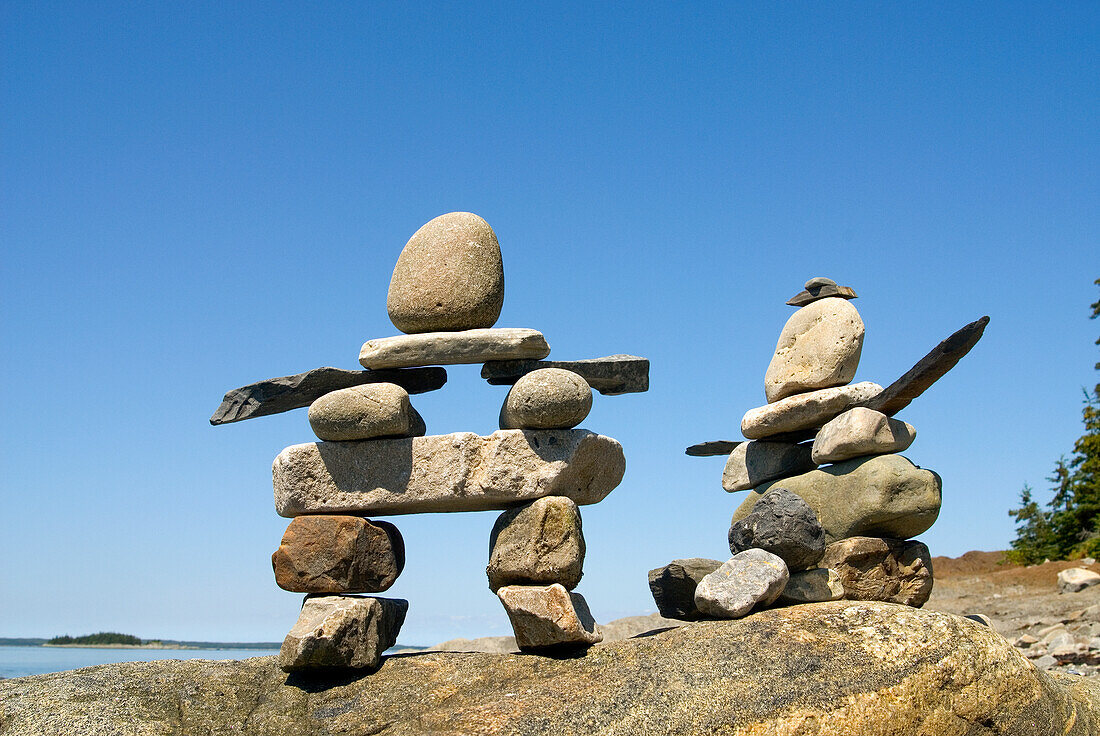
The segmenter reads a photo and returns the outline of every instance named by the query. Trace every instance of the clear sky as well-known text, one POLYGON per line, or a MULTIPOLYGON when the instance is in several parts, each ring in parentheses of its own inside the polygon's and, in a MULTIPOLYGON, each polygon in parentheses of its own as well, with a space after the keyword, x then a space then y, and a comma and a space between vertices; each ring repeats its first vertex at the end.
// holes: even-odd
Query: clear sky
MULTIPOLYGON (((722 459, 685 457, 687 444, 736 437, 743 412, 764 402, 763 376, 793 296, 810 276, 826 275, 856 290, 867 333, 857 379, 890 383, 950 332, 986 313, 992 318, 985 337, 960 365, 900 415, 919 431, 908 458, 943 475, 943 513, 923 539, 937 555, 1006 548, 1014 532, 1008 514, 1025 482, 1044 490, 1054 462, 1081 432, 1082 387, 1094 385, 1100 323, 1087 319, 1100 271, 1100 5, 1087 3, 630 4, 1 3, 0 8, 0 364, 7 381, 2 417, 0 636, 36 636, 118 630, 146 637, 280 641, 296 618, 300 597, 276 588, 268 561, 288 522, 274 514, 269 463, 284 446, 313 439, 303 410, 216 428, 207 419, 229 388, 325 365, 355 368, 363 340, 396 334, 384 309, 388 280, 401 246, 423 222, 451 210, 478 212, 495 228, 504 254, 507 294, 499 326, 539 328, 560 360, 629 352, 652 359, 650 393, 596 398, 585 427, 621 440, 629 463, 623 484, 602 503, 582 508, 588 551, 581 591, 599 621, 653 610, 645 573, 679 556, 727 557, 728 518, 742 497, 721 490, 722 459)), ((410 599, 404 643, 509 633, 507 619, 483 576, 494 513, 393 517, 409 548, 406 571, 387 595, 410 599)), ((486 386, 476 366, 458 366, 441 392, 412 397, 432 433, 493 431, 506 388, 486 386)))

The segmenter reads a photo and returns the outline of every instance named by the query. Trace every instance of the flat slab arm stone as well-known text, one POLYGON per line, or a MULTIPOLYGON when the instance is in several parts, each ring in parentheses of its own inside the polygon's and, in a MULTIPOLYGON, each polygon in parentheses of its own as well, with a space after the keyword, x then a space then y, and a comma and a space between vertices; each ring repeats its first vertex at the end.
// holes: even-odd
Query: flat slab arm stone
POLYGON ((526 360, 490 361, 483 364, 481 376, 492 385, 512 385, 525 374, 543 368, 558 368, 574 372, 584 378, 593 389, 604 395, 614 395, 647 391, 649 387, 649 359, 631 355, 617 354, 600 358, 571 361, 548 361, 526 360))
POLYGON ((906 373, 876 396, 856 405, 876 410, 888 416, 892 416, 906 407, 958 363, 972 348, 982 336, 989 321, 988 315, 961 328, 939 344, 906 373))
POLYGON ((500 430, 484 438, 469 432, 423 437, 342 442, 322 442, 294 445, 281 451, 272 466, 276 512, 285 517, 319 513, 328 514, 393 515, 417 513, 503 510, 547 496, 566 496, 579 505, 598 503, 619 484, 625 471, 625 459, 621 445, 613 439, 581 429, 564 430, 500 430))
POLYGON ((433 332, 394 336, 369 340, 362 346, 359 358, 360 364, 369 369, 400 368, 422 366, 483 363, 491 360, 540 359, 549 355, 550 349, 542 333, 532 329, 520 328, 492 328, 447 332, 433 332))
POLYGON ((743 443, 740 441, 731 441, 719 440, 699 443, 688 447, 685 451, 686 456, 700 457, 723 456, 728 455, 738 446, 743 443))
POLYGON ((447 381, 446 370, 440 367, 412 368, 407 369, 350 371, 331 367, 322 367, 298 374, 269 379, 231 390, 225 394, 221 404, 208 421, 215 426, 307 407, 315 400, 333 391, 371 383, 385 382, 399 385, 412 395, 440 389, 447 381))

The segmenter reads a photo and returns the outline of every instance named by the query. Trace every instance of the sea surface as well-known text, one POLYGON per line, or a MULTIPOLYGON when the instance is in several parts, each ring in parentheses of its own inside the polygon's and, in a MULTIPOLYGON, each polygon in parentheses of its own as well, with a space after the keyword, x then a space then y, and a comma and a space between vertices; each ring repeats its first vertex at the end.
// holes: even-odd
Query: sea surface
POLYGON ((167 659, 243 659, 277 654, 278 649, 123 649, 25 646, 0 646, 0 678, 10 678, 63 671, 102 664, 135 661, 147 661, 167 659))

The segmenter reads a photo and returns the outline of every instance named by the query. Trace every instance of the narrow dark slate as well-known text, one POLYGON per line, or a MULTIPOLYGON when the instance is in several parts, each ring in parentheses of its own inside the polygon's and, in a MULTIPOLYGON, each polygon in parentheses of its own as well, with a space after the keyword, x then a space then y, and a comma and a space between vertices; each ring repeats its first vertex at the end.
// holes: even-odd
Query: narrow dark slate
POLYGON ((696 457, 725 456, 730 454, 742 441, 731 441, 719 440, 699 443, 688 447, 685 451, 686 455, 696 457))
POLYGON ((965 326, 940 343, 905 374, 873 398, 858 405, 878 411, 889 416, 893 416, 919 396, 958 363, 972 348, 982 336, 989 321, 988 315, 965 326))
POLYGON ((232 390, 226 393, 221 404, 209 420, 212 425, 224 424, 309 406, 315 400, 332 391, 370 383, 387 382, 399 385, 411 394, 421 393, 439 389, 446 383, 447 375, 443 367, 351 371, 330 367, 322 367, 304 373, 270 379, 232 390))
POLYGON ((647 391, 649 387, 649 360, 638 356, 618 354, 601 358, 572 361, 522 360, 490 361, 483 365, 481 376, 493 385, 512 385, 521 377, 534 370, 545 368, 558 368, 571 371, 583 377, 593 389, 604 395, 613 395, 647 391))

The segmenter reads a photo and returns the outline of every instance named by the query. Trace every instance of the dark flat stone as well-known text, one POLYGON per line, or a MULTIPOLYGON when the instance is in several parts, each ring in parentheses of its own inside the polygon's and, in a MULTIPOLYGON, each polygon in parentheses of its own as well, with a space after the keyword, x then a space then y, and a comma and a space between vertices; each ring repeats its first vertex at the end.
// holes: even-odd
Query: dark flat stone
POLYGON ((649 387, 649 360, 638 356, 618 354, 601 358, 572 361, 522 360, 490 361, 483 365, 481 376, 493 385, 513 385, 521 377, 534 370, 545 368, 558 368, 571 371, 583 377, 593 389, 604 395, 613 395, 647 391, 649 387))
POLYGON ((857 405, 878 411, 891 417, 904 408, 956 365, 959 360, 966 355, 982 336, 989 321, 988 315, 965 326, 940 343, 905 374, 873 398, 857 405))
POLYGON ((411 394, 415 394, 440 389, 447 381, 446 369, 439 367, 351 371, 329 367, 322 367, 304 373, 270 379, 234 389, 226 393, 221 404, 210 419, 212 425, 224 424, 309 406, 315 400, 332 391, 370 383, 387 382, 399 385, 411 394))
POLYGON ((799 307, 805 306, 818 300, 830 297, 839 297, 845 299, 854 299, 858 297, 851 287, 824 284, 822 285, 810 287, 800 292, 786 302, 787 305, 799 307))
POLYGON ((722 456, 729 455, 742 441, 730 441, 720 440, 699 443, 686 448, 685 452, 688 456, 699 457, 722 456))

